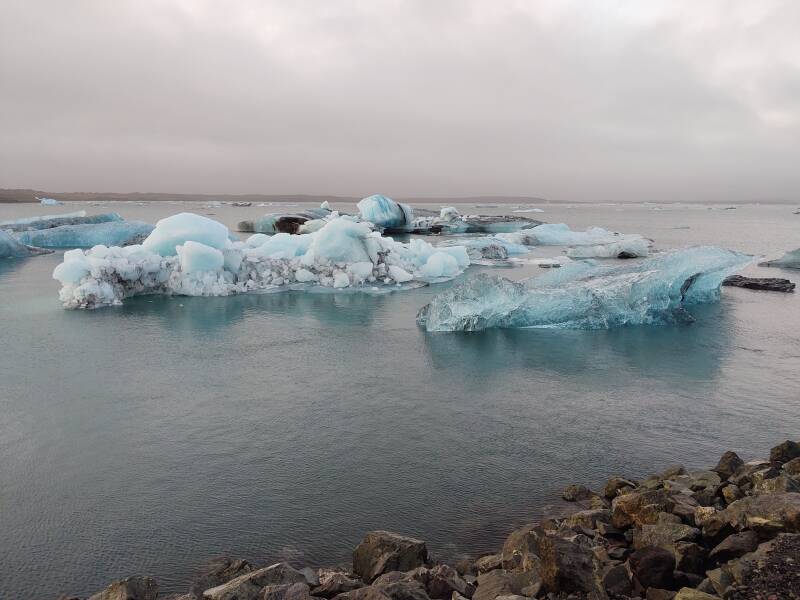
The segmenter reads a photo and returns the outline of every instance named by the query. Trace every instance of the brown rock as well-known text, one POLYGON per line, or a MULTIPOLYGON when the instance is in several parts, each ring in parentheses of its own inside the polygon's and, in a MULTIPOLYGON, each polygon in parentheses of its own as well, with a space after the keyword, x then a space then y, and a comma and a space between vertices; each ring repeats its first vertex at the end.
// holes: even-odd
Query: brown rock
POLYGON ((800 484, 794 479, 785 474, 781 474, 773 478, 760 481, 752 486, 752 494, 772 494, 778 492, 796 492, 800 491, 800 484))
POLYGON ((646 600, 673 600, 676 593, 675 591, 667 590, 652 587, 647 590, 646 596, 646 600))
POLYGON ((569 527, 578 528, 595 529, 598 523, 609 523, 611 519, 611 511, 606 509, 594 509, 575 512, 566 518, 565 522, 569 527))
POLYGON ((631 596, 633 593, 633 587, 628 570, 623 564, 617 564, 606 569, 602 579, 602 584, 606 592, 615 596, 631 596))
POLYGON ((771 529, 794 533, 800 532, 800 494, 788 492, 777 493, 746 497, 736 501, 718 514, 718 515, 737 530, 752 529, 761 529, 766 532, 771 529))
POLYGON ((155 580, 149 577, 143 576, 133 576, 112 583, 100 592, 91 596, 88 600, 156 600, 158 593, 158 586, 155 580))
POLYGON ((719 600, 718 597, 690 588, 681 588, 674 597, 673 600, 719 600))
POLYGON ((727 505, 743 497, 744 495, 739 487, 733 484, 728 484, 723 487, 720 492, 727 505))
POLYGON ((203 592, 203 598, 210 600, 254 600, 259 597, 261 590, 265 587, 271 585, 280 585, 298 583, 307 583, 306 576, 286 563, 278 563, 267 567, 246 573, 232 580, 203 592))
POLYGON ((589 499, 593 494, 586 486, 572 484, 566 487, 562 492, 562 498, 567 501, 580 501, 589 499))
POLYGON ((540 561, 539 572, 541 576, 544 589, 549 592, 582 593, 590 593, 599 591, 595 576, 596 566, 594 556, 591 551, 574 542, 554 536, 543 536, 537 539, 537 550, 540 561))
POLYGON ((479 557, 474 564, 478 574, 485 573, 489 571, 502 568, 503 562, 503 554, 492 554, 479 557))
POLYGON ((699 574, 705 573, 708 560, 708 553, 704 547, 696 543, 688 542, 679 542, 674 545, 673 550, 676 561, 676 570, 690 573, 699 574))
POLYGON ((794 478, 800 477, 800 457, 791 460, 783 464, 782 467, 783 472, 790 476, 794 478))
POLYGON ((655 523, 660 512, 670 512, 675 503, 665 490, 650 490, 642 492, 632 492, 616 497, 612 503, 612 524, 619 528, 627 528, 634 524, 638 526, 655 523))
POLYGON ((353 554, 353 572, 362 578, 365 582, 370 583, 381 574, 393 571, 408 571, 423 565, 427 562, 427 549, 424 541, 385 531, 373 531, 366 534, 365 538, 356 548, 353 554))
POLYGON ((743 556, 743 555, 756 550, 758 546, 758 537, 756 533, 750 530, 728 536, 708 554, 711 559, 721 563, 743 556))
POLYGON ((673 585, 673 573, 675 569, 675 559, 673 553, 660 547, 650 546, 635 551, 629 558, 629 564, 633 574, 643 588, 653 587, 665 589, 670 589, 673 585))
POLYGON ((330 572, 322 576, 318 586, 314 588, 311 594, 316 597, 331 598, 343 593, 349 592, 364 586, 362 581, 348 577, 346 574, 339 572, 330 572))
POLYGON ((733 451, 727 451, 722 456, 713 470, 719 474, 722 479, 727 479, 737 472, 741 468, 745 465, 744 461, 733 451))
POLYGON ((770 452, 770 462, 780 464, 786 463, 793 459, 800 457, 800 444, 790 440, 788 440, 772 448, 770 452))
POLYGON ((678 541, 692 541, 700 537, 700 531, 693 527, 686 525, 667 522, 662 521, 651 525, 642 525, 641 529, 635 530, 633 536, 633 545, 635 549, 639 549, 649 546, 657 546, 672 551, 678 541))
POLYGON ((190 590, 191 595, 196 598, 202 598, 203 591, 220 585, 242 575, 252 571, 253 567, 244 559, 233 559, 229 557, 220 557, 212 560, 202 567, 200 571, 193 579, 190 590))
POLYGON ((604 486, 603 493, 605 497, 611 500, 625 491, 634 489, 636 487, 635 483, 627 479, 620 477, 611 477, 604 486))

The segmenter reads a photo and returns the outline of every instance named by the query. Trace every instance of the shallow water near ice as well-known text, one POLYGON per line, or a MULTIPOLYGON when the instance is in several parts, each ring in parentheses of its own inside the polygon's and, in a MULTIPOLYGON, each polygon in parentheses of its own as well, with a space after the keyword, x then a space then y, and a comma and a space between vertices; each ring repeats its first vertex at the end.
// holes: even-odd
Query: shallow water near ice
MULTIPOLYGON (((434 286, 381 295, 291 292, 216 298, 137 297, 118 307, 89 311, 63 311, 51 273, 62 257, 58 253, 0 263, 0 598, 46 598, 95 592, 114 578, 145 572, 158 578, 163 593, 183 591, 194 570, 207 559, 224 553, 263 562, 286 558, 299 564, 324 565, 348 561, 353 547, 368 529, 385 528, 424 538, 436 555, 448 558, 496 549, 511 528, 535 518, 568 482, 600 485, 609 474, 647 474, 679 461, 690 467, 703 467, 726 447, 752 458, 765 455, 770 445, 800 433, 800 296, 725 288, 721 303, 692 309, 698 322, 681 327, 635 327, 606 331, 495 330, 472 334, 428 334, 415 325, 416 312, 444 287, 434 286)), ((793 206, 691 207, 677 205, 595 206, 535 205, 545 211, 535 217, 581 229, 593 225, 654 238, 656 249, 708 243, 771 258, 800 246, 800 219, 793 206)), ((69 204, 58 207, 0 205, 0 220, 53 212, 119 212, 126 218, 149 222, 186 209, 208 214, 230 226, 273 209, 112 203, 104 207, 69 204)), ((476 268, 517 279, 543 271, 534 265, 517 268, 476 268)), ((800 280, 800 271, 753 267, 746 273, 800 280)), ((495 208, 458 207, 463 212, 505 213, 528 208, 511 204, 495 208)), ((533 257, 555 256, 563 250, 543 247, 533 257)))

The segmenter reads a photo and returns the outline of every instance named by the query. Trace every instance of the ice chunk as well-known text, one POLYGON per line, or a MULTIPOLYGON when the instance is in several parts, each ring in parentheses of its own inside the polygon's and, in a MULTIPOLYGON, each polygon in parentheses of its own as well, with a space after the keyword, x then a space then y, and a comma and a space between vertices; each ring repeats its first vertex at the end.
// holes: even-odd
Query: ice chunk
POLYGON ((543 277, 521 282, 480 274, 436 296, 418 315, 418 322, 429 331, 463 331, 480 330, 492 327, 511 328, 524 327, 598 329, 641 324, 663 324, 691 318, 684 308, 693 304, 715 301, 720 297, 720 286, 725 277, 749 263, 753 257, 730 251, 711 247, 696 247, 663 253, 644 260, 619 266, 579 263, 564 267, 543 277))
POLYGON ((40 198, 40 204, 46 206, 54 206, 63 204, 63 202, 57 200, 52 198, 40 198))
POLYGON ((344 288, 349 286, 350 282, 349 278, 345 272, 340 271, 335 273, 334 277, 333 286, 335 288, 344 288))
POLYGON ((441 209, 439 219, 444 222, 450 222, 455 221, 461 219, 461 216, 458 210, 454 207, 446 207, 441 209))
POLYGON ((317 276, 312 272, 304 268, 299 268, 295 273, 295 277, 298 282, 304 283, 313 282, 317 281, 317 276))
POLYGON ((435 253, 429 257, 425 264, 421 267, 420 271, 424 276, 429 278, 452 277, 456 275, 460 272, 460 268, 458 262, 454 256, 445 252, 440 251, 435 253))
POLYGON ((780 258, 760 263, 760 266, 777 267, 785 268, 800 269, 800 248, 788 252, 780 258))
POLYGON ((0 229, 16 232, 45 229, 67 225, 92 224, 110 222, 119 222, 123 221, 122 217, 116 213, 107 213, 87 216, 85 210, 76 212, 49 216, 39 216, 0 222, 0 229))
POLYGON ((391 278, 398 283, 402 283, 407 282, 413 280, 413 276, 402 268, 395 265, 388 266, 388 273, 391 278))
POLYGON ((648 257, 650 242, 639 236, 625 236, 621 240, 604 244, 581 246, 577 246, 570 248, 567 252, 568 256, 574 258, 627 258, 648 257))
POLYGON ((219 250, 194 241, 188 241, 184 244, 177 247, 178 256, 180 260, 181 270, 185 273, 194 273, 208 271, 216 271, 221 270, 225 262, 223 253, 219 250))
POLYGON ((410 206, 396 202, 390 198, 379 194, 375 194, 359 201, 357 205, 362 220, 370 222, 383 229, 398 231, 407 230, 410 226, 413 219, 413 211, 410 206))
MULTIPOLYGON (((540 224, 525 233, 533 237, 538 245, 574 246, 581 245, 594 245, 611 244, 632 236, 624 236, 620 234, 608 231, 599 227, 591 227, 584 231, 572 231, 567 224, 540 224)), ((644 239, 637 235, 635 239, 644 239)))
POLYGON ((329 211, 331 210, 329 202, 326 200, 321 203, 320 208, 324 210, 329 211))
POLYGON ((21 243, 5 231, 0 228, 0 258, 20 258, 40 254, 48 253, 51 251, 29 246, 21 243))
POLYGON ((351 221, 345 218, 340 218, 330 222, 314 234, 310 247, 310 251, 316 259, 323 259, 334 262, 357 262, 372 261, 365 239, 373 232, 368 225, 351 221))
POLYGON ((299 212, 293 213, 279 213, 269 214, 252 221, 242 221, 238 223, 237 228, 239 231, 261 233, 270 235, 278 233, 287 233, 292 234, 299 233, 302 226, 310 221, 323 219, 331 215, 331 211, 323 206, 319 208, 314 208, 299 212))
MULTIPOLYGON (((272 258, 289 258, 303 255, 307 252, 312 239, 307 235, 291 235, 287 233, 279 233, 273 236, 263 236, 267 239, 252 251, 250 255, 254 255, 272 258)), ((254 235, 248 241, 248 246, 250 241, 254 235)))
POLYGON ((139 243, 153 231, 153 226, 142 222, 134 221, 111 221, 93 224, 65 225, 45 229, 25 231, 16 234, 17 239, 23 243, 36 246, 50 248, 63 248, 90 247, 101 244, 108 246, 122 246, 139 243))
POLYGON ((64 285, 77 283, 91 272, 92 265, 82 251, 78 250, 73 250, 65 253, 63 262, 54 269, 53 277, 64 285))
POLYGON ((229 246, 228 229, 222 224, 206 217, 191 213, 181 213, 158 221, 154 230, 141 245, 147 250, 165 256, 176 256, 176 247, 190 241, 198 242, 217 249, 222 249, 229 246))
POLYGON ((258 247, 270 240, 270 236, 262 233, 257 233, 247 238, 245 242, 248 247, 254 248, 258 247))

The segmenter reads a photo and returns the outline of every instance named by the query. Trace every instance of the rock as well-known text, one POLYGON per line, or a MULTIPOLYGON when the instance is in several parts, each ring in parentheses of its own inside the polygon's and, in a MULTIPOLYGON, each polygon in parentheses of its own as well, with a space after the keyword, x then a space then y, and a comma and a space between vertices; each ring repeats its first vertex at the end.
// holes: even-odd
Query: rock
POLYGON ((782 470, 788 475, 794 478, 800 477, 800 457, 791 460, 787 462, 782 465, 782 470))
POLYGON ((377 586, 371 586, 367 588, 362 588, 348 594, 350 600, 380 600, 371 598, 372 593, 365 590, 375 589, 380 591, 383 595, 391 600, 428 600, 428 596, 422 583, 411 578, 407 578, 377 586), (367 596, 364 598, 358 597, 360 595, 367 596))
POLYGON ((726 451, 722 456, 713 470, 714 471, 719 474, 722 479, 727 479, 736 473, 745 463, 734 451, 726 451))
POLYGON ((734 580, 727 571, 720 568, 711 570, 706 573, 708 579, 711 585, 718 595, 722 596, 730 585, 735 582, 734 580))
POLYGON ((562 498, 567 501, 574 501, 587 500, 592 496, 592 492, 585 486, 572 484, 566 487, 562 492, 562 498))
POLYGON ((719 600, 718 597, 691 588, 685 587, 680 589, 674 597, 673 600, 719 600))
POLYGON ((633 575, 644 588, 654 587, 664 589, 670 589, 673 585, 673 573, 675 569, 675 559, 673 554, 667 550, 654 546, 648 546, 635 551, 630 555, 629 564, 633 575))
POLYGON ((778 278, 759 278, 747 277, 739 275, 731 275, 723 280, 722 285, 757 290, 783 292, 788 293, 793 292, 795 288, 795 284, 788 279, 778 278))
POLYGON ((308 584, 304 574, 284 562, 249 572, 218 586, 203 591, 203 598, 210 600, 254 600, 259 597, 261 589, 267 586, 300 583, 308 584))
POLYGON ((288 584, 268 585, 263 588, 259 597, 260 600, 311 600, 310 587, 305 582, 297 582, 299 583, 288 584))
POLYGON ((508 570, 519 570, 526 571, 538 568, 539 562, 537 554, 537 540, 546 534, 544 528, 534 525, 527 525, 512 532, 505 541, 502 551, 502 568, 508 570))
POLYGON ((408 571, 423 565, 427 562, 427 549, 424 541, 385 531, 368 532, 363 541, 356 548, 353 554, 353 571, 367 583, 371 582, 380 575, 392 571, 408 571))
POLYGON ((602 578, 602 585, 607 593, 617 596, 631 596, 633 593, 633 588, 629 573, 626 567, 620 563, 607 569, 602 578))
POLYGON ((667 590, 652 587, 647 590, 646 596, 646 600, 672 600, 676 593, 675 591, 667 590))
POLYGON ((671 523, 662 521, 651 525, 642 525, 641 529, 635 530, 633 536, 633 545, 635 549, 639 549, 649 546, 656 546, 664 548, 668 550, 672 550, 677 542, 682 541, 691 541, 700 537, 700 531, 696 528, 681 524, 671 523))
POLYGON ((752 529, 757 531, 762 530, 767 534, 771 531, 782 531, 792 533, 800 533, 800 494, 789 492, 781 492, 777 493, 746 497, 734 502, 717 515, 737 530, 752 529))
MULTIPOLYGON (((468 575, 473 575, 478 573, 477 569, 474 561, 465 558, 457 561, 454 565, 455 568, 458 573, 463 576, 468 575)), ((498 560, 498 564, 501 564, 503 558, 499 557, 498 560)))
POLYGON ((753 485, 752 494, 772 494, 778 492, 796 492, 800 491, 800 484, 794 479, 785 474, 782 474, 772 478, 763 480, 753 485))
POLYGON ((486 572, 497 569, 502 568, 503 560, 503 554, 491 554, 480 557, 473 563, 478 574, 486 573, 486 572))
POLYGON ((662 480, 672 479, 681 475, 685 475, 687 470, 681 465, 673 465, 662 472, 658 477, 662 480))
POLYGON ((617 527, 623 529, 634 525, 638 526, 655 523, 660 512, 668 512, 676 505, 665 490, 649 490, 641 492, 634 491, 616 497, 612 503, 612 524, 617 527))
POLYGON ((704 547, 696 543, 688 542, 677 542, 672 549, 676 562, 676 570, 696 574, 704 574, 708 563, 708 552, 704 547))
POLYGON ((611 511, 606 509, 595 509, 591 510, 578 511, 569 516, 564 520, 568 527, 577 528, 595 529, 598 523, 609 523, 611 519, 611 511))
POLYGON ((477 586, 473 595, 472 600, 493 600, 499 596, 514 594, 514 577, 511 572, 504 570, 493 570, 478 576, 477 586))
POLYGON ((738 486, 732 484, 728 484, 721 488, 720 492, 727 505, 743 497, 743 494, 741 490, 738 486))
POLYGON ((709 553, 709 558, 721 563, 740 557, 757 549, 758 545, 758 537, 756 533, 748 530, 727 537, 709 553))
POLYGON ((447 565, 440 564, 428 569, 422 567, 414 571, 420 572, 420 579, 425 586, 428 596, 435 600, 449 600, 454 591, 467 598, 471 598, 476 588, 469 584, 460 576, 456 570, 447 565))
POLYGON ((754 598, 787 600, 800 597, 800 570, 798 566, 798 557, 800 557, 800 535, 792 534, 782 534, 773 540, 760 545, 756 551, 726 565, 737 582, 728 588, 725 597, 729 600, 749 600, 754 598))
POLYGON ((700 506, 695 509, 694 514, 694 520, 695 524, 699 527, 703 527, 717 514, 717 510, 713 507, 700 506))
POLYGON ((549 592, 564 592, 568 593, 577 592, 589 593, 597 591, 598 586, 595 582, 595 561, 592 552, 577 543, 554 536, 542 536, 537 539, 537 553, 540 560, 539 572, 541 576, 544 589, 549 592))
POLYGON ((635 483, 625 478, 615 476, 610 478, 605 485, 603 489, 603 495, 610 500, 623 493, 636 487, 635 483))
POLYGON ((671 498, 673 505, 670 512, 684 522, 691 524, 695 524, 695 512, 699 505, 696 499, 690 495, 684 494, 673 494, 671 498))
POLYGON ((220 557, 212 560, 202 567, 191 583, 190 594, 195 598, 202 598, 203 592, 208 589, 218 586, 244 574, 252 571, 253 567, 244 559, 235 559, 228 557, 220 557))
POLYGON ((800 457, 800 444, 790 440, 788 440, 772 448, 770 452, 770 462, 780 464, 785 463, 793 459, 800 457))
POLYGON ((156 600, 158 593, 158 586, 155 580, 146 576, 133 576, 112 583, 100 592, 91 596, 88 600, 156 600))
POLYGON ((685 587, 696 588, 703 580, 702 576, 692 573, 684 572, 676 569, 673 574, 674 584, 674 588, 681 588, 685 587))
POLYGON ((330 572, 321 578, 318 586, 314 588, 311 594, 318 597, 331 598, 340 594, 352 591, 360 588, 365 585, 359 580, 350 578, 346 574, 339 572, 330 572))
POLYGON ((373 586, 367 586, 335 596, 335 600, 426 600, 426 596, 420 584, 417 584, 420 590, 419 594, 415 596, 408 596, 402 595, 394 596, 390 596, 385 593, 385 589, 380 589, 373 586))

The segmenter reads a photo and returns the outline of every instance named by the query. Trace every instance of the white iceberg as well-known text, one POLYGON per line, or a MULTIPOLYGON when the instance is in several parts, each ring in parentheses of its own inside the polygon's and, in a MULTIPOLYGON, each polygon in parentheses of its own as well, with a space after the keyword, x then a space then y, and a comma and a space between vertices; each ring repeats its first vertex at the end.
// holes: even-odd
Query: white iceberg
POLYGON ((62 202, 52 198, 36 198, 39 199, 41 205, 48 206, 52 206, 61 205, 64 203, 62 202))
POLYGON ((591 227, 583 231, 574 231, 566 224, 548 224, 539 225, 525 232, 537 245, 556 246, 593 246, 611 244, 626 239, 645 239, 635 234, 626 235, 617 233, 598 227, 591 227))
POLYGON ((568 249, 567 256, 574 258, 629 258, 648 257, 650 249, 650 241, 638 235, 628 235, 619 240, 603 244, 587 245, 579 245, 568 249))
POLYGON ((720 285, 727 276, 751 262, 752 257, 731 251, 710 247, 696 247, 665 253, 622 266, 608 266, 585 261, 571 263, 542 276, 521 282, 480 274, 436 296, 418 315, 418 323, 429 331, 474 331, 489 328, 547 328, 602 329, 627 325, 658 324, 693 320, 685 308, 694 304, 716 301, 720 296, 720 285))
POLYGON ((800 269, 800 248, 788 252, 781 257, 780 258, 760 263, 760 266, 775 267, 785 268, 800 269))
POLYGON ((65 225, 45 229, 24 231, 15 235, 20 242, 30 245, 47 248, 86 248, 101 244, 109 246, 122 246, 139 243, 153 231, 153 226, 146 223, 135 221, 112 221, 93 224, 65 225))
POLYGON ((202 296, 228 295, 263 290, 291 289, 298 286, 316 286, 339 289, 364 286, 371 290, 382 284, 402 284, 415 280, 419 282, 436 282, 459 275, 470 263, 466 248, 460 247, 436 248, 418 238, 403 244, 372 230, 368 224, 356 222, 346 217, 338 217, 314 233, 294 235, 280 233, 273 236, 252 236, 246 242, 230 241, 226 226, 204 217, 184 213, 158 222, 155 229, 142 244, 125 247, 97 246, 87 251, 76 250, 65 253, 64 262, 55 269, 53 277, 62 283, 59 297, 67 308, 90 308, 121 303, 127 297, 145 294, 172 294, 202 296))

